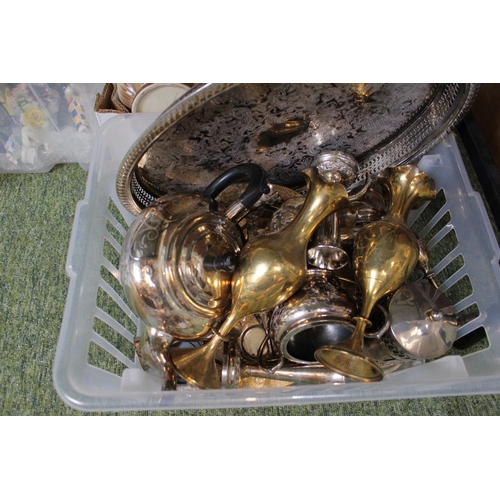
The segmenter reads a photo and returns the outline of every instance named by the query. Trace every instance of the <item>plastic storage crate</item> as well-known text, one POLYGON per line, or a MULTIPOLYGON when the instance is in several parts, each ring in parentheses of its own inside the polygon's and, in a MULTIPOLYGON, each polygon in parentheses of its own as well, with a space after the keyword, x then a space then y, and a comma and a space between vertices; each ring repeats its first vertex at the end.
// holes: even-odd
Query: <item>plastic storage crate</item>
POLYGON ((123 208, 115 192, 116 174, 124 155, 143 130, 154 121, 156 115, 140 114, 115 117, 103 125, 97 135, 89 172, 85 199, 78 203, 70 244, 66 267, 70 283, 54 366, 54 381, 57 392, 67 405, 83 411, 160 410, 306 404, 370 400, 500 393, 500 251, 480 195, 473 191, 453 134, 449 136, 420 161, 419 166, 434 178, 439 192, 436 200, 411 213, 409 223, 427 242, 433 268, 442 291, 446 293, 460 315, 475 311, 476 317, 460 328, 457 336, 462 337, 479 328, 484 328, 488 343, 487 347, 463 356, 453 353, 440 359, 387 375, 379 383, 362 383, 351 381, 338 385, 308 385, 266 389, 237 389, 201 390, 185 385, 176 391, 160 391, 160 380, 142 370, 133 348, 134 337, 141 334, 140 322, 126 303, 118 279, 118 264, 123 238, 134 217, 123 208), (446 255, 436 261, 435 255, 446 255))

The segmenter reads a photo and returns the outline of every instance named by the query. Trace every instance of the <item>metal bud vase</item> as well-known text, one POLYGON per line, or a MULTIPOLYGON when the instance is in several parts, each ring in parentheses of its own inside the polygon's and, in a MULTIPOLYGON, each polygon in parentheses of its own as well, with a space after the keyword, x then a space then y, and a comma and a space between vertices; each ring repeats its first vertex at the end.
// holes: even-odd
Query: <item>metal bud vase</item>
POLYGON ((315 354, 316 359, 326 367, 345 376, 364 382, 379 381, 383 378, 383 371, 364 349, 364 335, 366 327, 370 324, 369 317, 374 306, 382 297, 396 290, 405 283, 418 262, 419 256, 419 248, 418 239, 405 223, 410 210, 426 200, 433 199, 436 193, 434 180, 414 165, 406 165, 385 170, 377 179, 388 192, 388 211, 380 220, 370 223, 359 231, 354 242, 353 255, 353 265, 356 279, 361 291, 362 303, 359 316, 355 317, 356 325, 352 338, 340 344, 322 347, 315 354))
POLYGON ((285 301, 303 286, 307 279, 307 246, 317 226, 329 215, 337 210, 351 207, 346 188, 340 183, 330 181, 327 176, 322 176, 316 166, 303 170, 308 184, 308 192, 300 212, 288 226, 277 232, 260 235, 249 241, 242 251, 232 278, 232 302, 230 312, 216 334, 204 346, 193 349, 171 349, 171 359, 176 371, 182 378, 199 387, 216 389, 221 387, 220 379, 215 362, 215 354, 219 344, 231 338, 231 330, 241 319, 247 315, 271 309, 285 301))

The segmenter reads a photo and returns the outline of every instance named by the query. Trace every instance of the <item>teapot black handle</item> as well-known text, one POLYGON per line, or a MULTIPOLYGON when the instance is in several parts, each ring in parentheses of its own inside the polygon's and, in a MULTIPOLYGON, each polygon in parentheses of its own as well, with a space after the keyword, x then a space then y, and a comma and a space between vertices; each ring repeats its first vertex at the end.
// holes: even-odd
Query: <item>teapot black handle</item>
POLYGON ((230 168, 213 181, 205 190, 203 194, 208 197, 213 201, 225 189, 230 185, 237 182, 248 181, 248 186, 240 196, 238 200, 245 208, 250 209, 260 198, 264 194, 268 193, 270 189, 267 180, 267 175, 263 168, 259 165, 254 163, 244 163, 230 168))

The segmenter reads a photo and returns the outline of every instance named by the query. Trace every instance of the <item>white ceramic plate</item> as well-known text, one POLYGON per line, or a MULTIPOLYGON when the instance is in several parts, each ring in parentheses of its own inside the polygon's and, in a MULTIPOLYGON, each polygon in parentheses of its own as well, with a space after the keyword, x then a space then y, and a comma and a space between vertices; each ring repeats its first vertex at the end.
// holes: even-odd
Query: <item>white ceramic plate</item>
POLYGON ((185 85, 178 83, 154 83, 142 89, 136 96, 132 104, 131 112, 148 113, 160 113, 162 112, 179 97, 185 93, 190 88, 185 85))

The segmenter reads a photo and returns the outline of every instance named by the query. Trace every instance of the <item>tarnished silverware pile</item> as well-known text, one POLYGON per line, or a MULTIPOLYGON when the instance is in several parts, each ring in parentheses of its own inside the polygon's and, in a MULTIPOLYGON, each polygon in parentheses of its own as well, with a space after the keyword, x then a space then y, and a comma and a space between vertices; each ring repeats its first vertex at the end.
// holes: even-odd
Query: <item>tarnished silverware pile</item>
POLYGON ((121 257, 120 272, 125 294, 144 326, 135 348, 143 368, 161 378, 164 390, 173 390, 180 382, 204 389, 379 381, 387 374, 445 355, 455 340, 459 323, 450 302, 439 290, 430 268, 426 246, 407 225, 408 212, 436 196, 434 181, 413 164, 452 129, 469 110, 479 87, 475 84, 389 84, 277 83, 235 84, 197 84, 163 112, 132 146, 117 171, 116 190, 123 207, 137 217, 127 235, 121 257))
POLYGON ((203 389, 281 386, 291 384, 366 382, 382 380, 385 374, 446 355, 456 338, 458 322, 452 306, 439 290, 429 269, 426 245, 407 227, 408 212, 436 196, 434 181, 414 164, 388 168, 357 183, 358 163, 351 155, 336 150, 319 154, 303 172, 307 185, 303 193, 268 181, 266 171, 253 162, 228 169, 201 193, 183 192, 164 195, 142 210, 128 231, 120 261, 121 282, 130 304, 145 326, 135 348, 143 368, 161 379, 163 390, 175 390, 177 384, 186 382, 203 389), (409 279, 416 267, 422 269, 423 277, 409 284, 409 279), (241 193, 235 200, 223 195, 232 190, 241 193))

